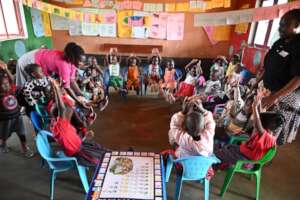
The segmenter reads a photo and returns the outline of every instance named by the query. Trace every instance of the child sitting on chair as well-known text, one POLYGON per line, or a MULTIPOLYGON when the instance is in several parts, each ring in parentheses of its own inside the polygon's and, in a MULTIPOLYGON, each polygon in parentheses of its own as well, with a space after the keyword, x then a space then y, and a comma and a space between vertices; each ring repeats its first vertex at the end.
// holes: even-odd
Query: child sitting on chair
POLYGON ((215 154, 222 162, 222 168, 233 165, 239 160, 247 160, 245 159, 254 160, 258 160, 262 158, 269 149, 276 145, 276 139, 272 134, 274 130, 284 123, 284 118, 281 114, 275 113, 268 113, 270 112, 262 113, 259 112, 259 108, 261 104, 261 100, 262 96, 258 93, 252 105, 253 119, 254 129, 251 137, 245 142, 240 145, 234 144, 225 145, 225 146, 215 152, 215 154))
POLYGON ((112 48, 107 56, 107 57, 106 61, 108 65, 109 75, 110 76, 109 81, 109 86, 112 86, 118 92, 122 94, 127 92, 127 90, 123 88, 123 80, 121 75, 120 62, 120 56, 118 56, 118 52, 116 48, 112 48))
POLYGON ((179 89, 174 95, 171 93, 167 93, 165 97, 168 102, 172 103, 177 102, 175 101, 181 98, 194 96, 195 90, 195 86, 199 77, 201 68, 201 60, 195 59, 194 59, 184 67, 187 73, 186 77, 184 81, 180 83, 179 89))
POLYGON ((213 151, 213 141, 215 129, 215 123, 213 119, 212 113, 204 109, 200 101, 196 99, 194 101, 193 99, 189 100, 186 96, 182 106, 182 111, 177 113, 173 115, 171 120, 169 134, 169 141, 172 146, 176 151, 175 154, 177 158, 183 157, 200 155, 204 156, 208 156, 212 155, 213 151))
POLYGON ((174 60, 171 59, 166 62, 166 66, 164 74, 164 77, 160 85, 161 90, 169 92, 173 94, 175 91, 177 87, 176 72, 174 60))
MULTIPOLYGON (((150 64, 149 64, 146 76, 144 81, 145 83, 145 85, 149 85, 151 89, 151 92, 157 92, 159 89, 159 82, 161 78, 160 76, 161 72, 160 66, 161 60, 158 49, 153 49, 152 52, 152 54, 149 60, 150 64)), ((146 92, 146 87, 145 90, 146 92)))
POLYGON ((127 85, 126 86, 127 90, 134 88, 135 92, 136 91, 138 95, 139 93, 140 88, 139 73, 139 69, 138 67, 141 62, 139 58, 132 54, 128 57, 127 61, 128 69, 127 81, 127 85))
POLYGON ((75 127, 71 124, 71 120, 73 115, 73 108, 68 105, 64 103, 59 86, 55 81, 52 81, 53 88, 55 96, 55 102, 57 106, 58 114, 56 120, 52 124, 50 129, 56 141, 60 144, 64 151, 67 156, 73 156, 77 157, 79 164, 88 167, 92 166, 96 166, 101 160, 103 156, 107 150, 100 145, 90 140, 92 139, 94 133, 92 131, 88 131, 84 138, 80 138, 75 127))

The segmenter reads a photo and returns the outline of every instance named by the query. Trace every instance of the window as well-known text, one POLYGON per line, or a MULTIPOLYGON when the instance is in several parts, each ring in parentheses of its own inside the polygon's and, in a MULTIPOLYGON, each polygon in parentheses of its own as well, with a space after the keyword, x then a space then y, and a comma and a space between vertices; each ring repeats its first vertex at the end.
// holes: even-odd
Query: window
MULTIPOLYGON (((254 28, 252 28, 253 33, 251 34, 250 35, 250 44, 260 46, 268 46, 270 47, 279 37, 278 31, 280 18, 276 18, 278 19, 270 20, 263 20, 252 24, 253 27, 254 25, 254 28)), ((281 4, 288 3, 288 0, 260 0, 258 4, 259 7, 265 7, 272 6, 277 4, 281 4)))
POLYGON ((14 39, 19 38, 25 38, 27 34, 26 29, 24 15, 23 10, 22 1, 16 0, 0 0, 0 40, 14 39))

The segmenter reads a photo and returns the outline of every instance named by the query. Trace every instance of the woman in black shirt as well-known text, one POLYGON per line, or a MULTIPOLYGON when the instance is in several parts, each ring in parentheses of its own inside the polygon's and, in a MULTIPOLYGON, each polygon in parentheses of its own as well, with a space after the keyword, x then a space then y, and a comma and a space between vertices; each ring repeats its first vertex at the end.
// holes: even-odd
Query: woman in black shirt
POLYGON ((286 121, 284 125, 278 128, 275 132, 278 144, 291 143, 295 138, 299 127, 300 119, 300 45, 300 9, 294 9, 284 15, 281 20, 279 29, 280 39, 276 41, 265 57, 263 80, 265 88, 271 91, 271 95, 263 99, 262 104, 264 108, 283 114, 286 121))

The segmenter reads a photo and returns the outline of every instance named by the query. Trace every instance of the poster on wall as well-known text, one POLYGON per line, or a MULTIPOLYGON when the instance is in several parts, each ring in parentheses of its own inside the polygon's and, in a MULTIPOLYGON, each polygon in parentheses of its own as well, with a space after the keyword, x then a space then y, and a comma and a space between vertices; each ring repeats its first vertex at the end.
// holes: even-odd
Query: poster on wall
POLYGON ((135 16, 143 17, 142 20, 143 24, 140 26, 133 26, 132 29, 132 33, 131 37, 133 38, 137 38, 144 39, 149 37, 149 30, 150 26, 149 22, 150 16, 151 14, 149 12, 135 11, 133 12, 133 16, 135 16))
POLYGON ((117 35, 117 30, 116 25, 117 19, 116 12, 113 10, 106 10, 101 13, 103 17, 103 22, 104 23, 100 24, 99 29, 100 36, 105 37, 116 37, 117 35))
POLYGON ((128 10, 123 10, 125 11, 118 11, 118 37, 123 38, 129 38, 131 37, 132 29, 130 24, 129 23, 129 19, 131 15, 132 17, 133 12, 128 10))
POLYGON ((167 28, 167 40, 183 40, 184 34, 184 14, 182 13, 173 13, 175 14, 170 14, 168 15, 167 28))
POLYGON ((69 35, 74 36, 82 35, 82 31, 81 33, 82 28, 82 26, 81 28, 82 23, 77 21, 70 21, 69 28, 69 35))
POLYGON ((69 20, 65 18, 58 16, 52 14, 50 18, 51 18, 51 24, 52 30, 68 30, 69 28, 69 20))
POLYGON ((34 33, 36 37, 40 37, 44 36, 44 28, 42 19, 41 12, 40 10, 34 9, 30 8, 32 9, 30 9, 32 22, 34 33))
POLYGON ((168 14, 164 13, 153 13, 152 16, 151 25, 149 33, 149 37, 151 38, 158 39, 166 39, 167 28, 168 14))
POLYGON ((44 34, 47 38, 48 37, 52 36, 52 33, 50 20, 50 16, 49 14, 45 12, 41 12, 42 21, 44 30, 44 34))

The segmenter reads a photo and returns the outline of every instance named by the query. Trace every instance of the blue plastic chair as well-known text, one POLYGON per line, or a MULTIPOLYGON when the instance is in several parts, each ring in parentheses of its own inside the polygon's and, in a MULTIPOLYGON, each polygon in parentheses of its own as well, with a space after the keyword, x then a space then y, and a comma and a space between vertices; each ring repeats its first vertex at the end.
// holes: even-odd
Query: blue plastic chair
POLYGON ((78 170, 79 175, 85 191, 87 194, 89 187, 89 186, 85 167, 81 166, 77 163, 77 159, 74 157, 69 157, 65 156, 62 152, 59 152, 59 154, 55 154, 52 152, 50 144, 48 142, 47 137, 48 135, 52 135, 50 132, 41 130, 43 131, 40 131, 36 138, 36 142, 37 148, 42 158, 46 160, 49 166, 50 172, 50 199, 53 200, 54 198, 54 183, 56 176, 56 174, 60 172, 64 172, 74 168, 78 170))
POLYGON ((209 200, 209 180, 206 179, 206 175, 209 168, 213 164, 219 163, 220 161, 219 159, 214 156, 209 157, 199 156, 194 156, 182 158, 175 160, 174 160, 172 155, 169 155, 166 168, 166 182, 168 182, 174 164, 179 164, 181 165, 183 170, 182 174, 176 173, 177 174, 176 181, 175 200, 179 200, 181 191, 182 183, 184 181, 199 181, 203 184, 204 182, 204 193, 205 197, 204 198, 205 200, 209 200))
POLYGON ((30 114, 30 118, 33 125, 36 133, 37 133, 42 130, 41 120, 40 117, 36 111, 32 111, 30 114))

